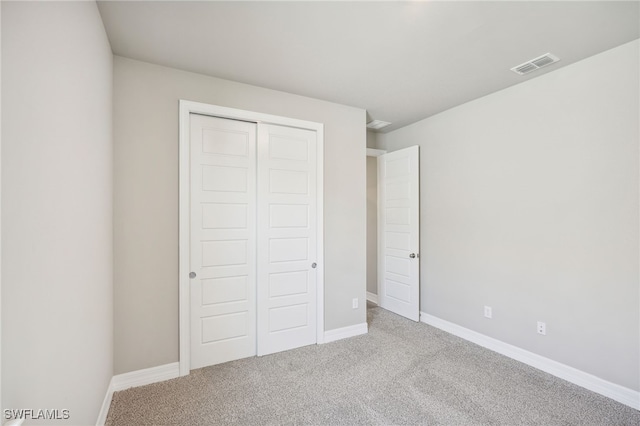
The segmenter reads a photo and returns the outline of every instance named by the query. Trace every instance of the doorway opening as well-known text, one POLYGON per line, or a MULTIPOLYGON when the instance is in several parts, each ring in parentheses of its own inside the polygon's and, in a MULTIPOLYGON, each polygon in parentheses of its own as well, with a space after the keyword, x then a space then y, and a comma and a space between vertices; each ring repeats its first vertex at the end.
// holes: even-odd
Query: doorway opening
POLYGON ((367 237, 367 299, 385 309, 415 321, 419 321, 419 285, 420 273, 419 236, 420 232, 419 195, 419 146, 411 146, 388 153, 378 150, 368 150, 367 169, 367 204, 368 210, 367 237), (372 226, 375 219, 377 227, 372 226))
POLYGON ((366 288, 367 306, 378 306, 378 186, 377 157, 386 153, 385 150, 374 149, 368 148, 366 162, 366 176, 367 187, 366 191, 367 201, 367 259, 366 288))

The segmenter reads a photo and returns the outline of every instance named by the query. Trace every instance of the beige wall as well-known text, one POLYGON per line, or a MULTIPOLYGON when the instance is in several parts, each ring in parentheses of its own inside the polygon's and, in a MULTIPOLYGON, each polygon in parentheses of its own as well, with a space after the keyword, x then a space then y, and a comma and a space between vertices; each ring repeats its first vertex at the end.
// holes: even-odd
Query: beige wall
MULTIPOLYGON (((377 294, 377 213, 377 157, 367 157, 367 292, 377 294)), ((376 132, 367 130, 366 137, 366 144, 367 148, 377 149, 378 145, 377 141, 378 137, 376 132)))
POLYGON ((330 330, 365 322, 366 250, 366 150, 365 111, 331 103, 140 62, 115 56, 114 85, 115 196, 114 202, 115 288, 114 296, 115 370, 117 374, 178 361, 178 100, 183 99, 324 123, 325 127, 324 176, 325 262, 325 329, 330 330), (361 301, 359 309, 351 309, 351 299, 357 297, 361 301))
POLYGON ((70 419, 55 424, 95 424, 113 372, 112 281, 112 55, 96 4, 92 2, 51 3, 45 2, 2 2, 2 9, 2 374, 2 408, 70 409, 70 419))
POLYGON ((367 157, 367 291, 377 295, 377 157, 367 157))
POLYGON ((367 148, 371 148, 376 149, 378 148, 378 135, 377 133, 370 130, 367 130, 366 135, 366 144, 367 148))
POLYGON ((421 145, 421 310, 425 312, 568 365, 636 391, 640 389, 639 234, 639 41, 635 41, 611 50, 378 137, 381 148, 393 150, 412 145, 421 145), (536 320, 547 322, 547 336, 536 335, 536 320), (483 305, 493 306, 493 320, 483 319, 483 305))

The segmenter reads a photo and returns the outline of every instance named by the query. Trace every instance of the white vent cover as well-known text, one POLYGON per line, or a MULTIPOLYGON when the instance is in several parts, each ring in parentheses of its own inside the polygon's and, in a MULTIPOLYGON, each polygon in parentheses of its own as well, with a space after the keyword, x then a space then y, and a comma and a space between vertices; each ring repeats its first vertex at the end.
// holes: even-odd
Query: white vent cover
POLYGON ((534 71, 541 68, 559 61, 559 58, 549 53, 540 56, 515 67, 511 68, 511 70, 520 75, 524 75, 534 71))
POLYGON ((382 128, 390 125, 392 123, 379 120, 374 120, 368 123, 367 124, 367 128, 374 130, 378 130, 382 128))

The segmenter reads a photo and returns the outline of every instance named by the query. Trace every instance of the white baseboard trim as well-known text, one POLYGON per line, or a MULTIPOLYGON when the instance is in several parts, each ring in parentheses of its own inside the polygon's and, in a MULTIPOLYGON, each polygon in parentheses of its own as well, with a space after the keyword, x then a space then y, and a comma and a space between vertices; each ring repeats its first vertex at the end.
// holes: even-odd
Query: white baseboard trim
POLYGON ((114 392, 126 389, 145 385, 163 381, 179 377, 179 362, 172 363, 122 374, 113 377, 113 388, 114 392))
POLYGON ((368 301, 377 305, 378 305, 378 295, 367 291, 366 295, 367 301, 368 301))
POLYGON ((106 420, 114 392, 124 390, 133 387, 141 386, 159 382, 179 377, 179 362, 172 363, 113 376, 108 387, 96 424, 98 426, 103 426, 106 420))
POLYGON ((324 336, 324 343, 327 343, 335 341, 368 333, 368 326, 366 322, 364 323, 358 324, 333 330, 325 331, 324 336))
POLYGON ((105 424, 110 407, 114 391, 113 388, 113 376, 109 383, 106 394, 104 399, 96 422, 96 426, 102 426, 105 424))
POLYGON ((582 387, 619 402, 640 411, 640 392, 616 384, 597 377, 593 375, 569 366, 509 344, 426 313, 420 311, 420 321, 454 335, 543 371, 582 387))

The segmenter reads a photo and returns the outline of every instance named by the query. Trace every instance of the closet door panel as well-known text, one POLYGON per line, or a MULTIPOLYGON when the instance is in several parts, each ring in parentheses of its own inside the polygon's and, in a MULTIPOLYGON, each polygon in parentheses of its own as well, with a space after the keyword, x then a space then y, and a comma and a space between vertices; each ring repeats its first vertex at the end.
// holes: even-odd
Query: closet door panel
POLYGON ((256 355, 256 296, 255 292, 256 270, 256 124, 191 114, 191 195, 191 228, 190 232, 191 270, 197 275, 190 281, 191 307, 190 333, 191 339, 191 369, 256 355))
POLYGON ((316 343, 316 270, 313 266, 317 253, 316 216, 317 188, 316 149, 316 133, 311 131, 261 123, 258 127, 258 246, 257 269, 258 325, 258 356, 316 343))

